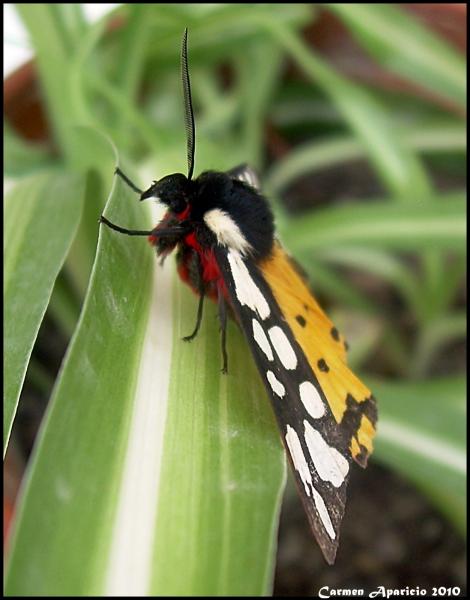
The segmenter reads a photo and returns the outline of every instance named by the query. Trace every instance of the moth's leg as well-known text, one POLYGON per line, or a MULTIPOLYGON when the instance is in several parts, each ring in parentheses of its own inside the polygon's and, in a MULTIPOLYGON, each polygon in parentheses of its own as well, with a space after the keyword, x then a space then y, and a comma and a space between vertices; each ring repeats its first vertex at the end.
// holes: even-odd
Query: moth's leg
POLYGON ((120 233, 132 236, 150 236, 153 232, 152 230, 148 231, 138 230, 130 230, 119 226, 111 222, 103 216, 101 216, 99 222, 116 231, 120 233))
POLYGON ((192 257, 196 264, 196 273, 194 276, 197 280, 197 284, 199 299, 197 314, 197 318, 195 328, 192 334, 183 338, 183 341, 189 341, 193 340, 196 336, 199 330, 202 320, 204 299, 206 293, 206 289, 203 278, 203 271, 201 262, 197 253, 195 251, 192 256, 192 257))
POLYGON ((116 167, 115 172, 115 174, 122 178, 125 183, 134 191, 139 194, 143 194, 143 191, 136 186, 120 169, 119 167, 116 167))
POLYGON ((203 308, 205 293, 204 289, 199 292, 199 300, 197 314, 197 319, 194 331, 190 335, 183 337, 183 341, 192 341, 196 336, 199 330, 202 320, 203 308))
POLYGON ((228 360, 226 346, 226 338, 227 316, 227 311, 225 299, 222 290, 220 286, 217 286, 218 294, 218 312, 220 325, 221 343, 221 347, 223 362, 223 366, 221 370, 222 373, 227 374, 228 370, 228 360))

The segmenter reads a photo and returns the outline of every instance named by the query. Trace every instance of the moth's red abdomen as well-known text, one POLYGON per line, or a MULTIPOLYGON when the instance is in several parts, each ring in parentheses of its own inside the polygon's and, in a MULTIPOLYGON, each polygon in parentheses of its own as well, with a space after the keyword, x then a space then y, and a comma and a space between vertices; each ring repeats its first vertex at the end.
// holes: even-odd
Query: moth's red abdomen
POLYGON ((206 282, 222 279, 221 272, 213 252, 211 249, 209 252, 205 252, 202 258, 203 264, 203 280, 206 282))
POLYGON ((217 288, 220 288, 226 296, 225 284, 217 261, 212 249, 206 249, 201 246, 194 233, 190 233, 185 237, 184 242, 178 256, 178 273, 183 282, 189 285, 196 294, 200 293, 201 278, 208 297, 215 301, 217 300, 217 288))
POLYGON ((197 240, 196 237, 196 233, 192 232, 185 237, 184 242, 186 245, 192 248, 202 257, 203 252, 201 246, 197 240))
POLYGON ((176 215, 177 217, 180 222, 185 221, 189 216, 191 208, 189 204, 188 204, 185 209, 185 210, 181 212, 176 215))

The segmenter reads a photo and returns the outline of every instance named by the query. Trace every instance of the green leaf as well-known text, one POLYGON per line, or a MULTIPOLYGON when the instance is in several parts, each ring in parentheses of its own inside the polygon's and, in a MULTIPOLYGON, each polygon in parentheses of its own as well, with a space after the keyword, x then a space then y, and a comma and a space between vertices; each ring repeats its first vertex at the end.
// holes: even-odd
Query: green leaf
MULTIPOLYGON (((166 595, 180 592, 189 595, 262 595, 269 592, 280 498, 284 480, 283 452, 267 398, 240 332, 232 325, 229 329, 229 376, 222 376, 216 307, 208 304, 199 336, 189 345, 179 339, 193 330, 197 299, 176 280, 172 259, 159 269, 145 239, 127 237, 102 227, 93 272, 81 318, 63 366, 30 467, 13 535, 7 583, 8 595, 166 595)), ((123 226, 145 229, 150 225, 133 193, 118 179, 106 210, 107 217, 123 226)))
POLYGON ((421 162, 414 152, 404 144, 395 130, 390 118, 377 99, 362 88, 350 82, 338 74, 311 51, 299 37, 286 26, 267 17, 262 24, 287 51, 306 74, 315 84, 320 86, 329 96, 355 133, 384 184, 395 198, 405 202, 410 202, 411 198, 425 198, 431 193, 431 186, 421 162))
POLYGON ((466 314, 462 312, 448 312, 431 320, 421 330, 414 348, 413 355, 410 359, 408 365, 408 371, 411 377, 415 378, 422 377, 428 370, 432 360, 437 353, 444 347, 453 341, 459 339, 465 342, 467 322, 466 314))
POLYGON ((30 174, 36 170, 44 169, 46 167, 50 167, 53 162, 52 156, 47 152, 47 148, 42 145, 29 143, 15 133, 12 127, 6 122, 4 125, 4 174, 12 177, 30 174))
POLYGON ((455 193, 438 199, 429 199, 426 203, 404 204, 392 204, 388 202, 355 203, 348 206, 337 206, 287 220, 282 231, 282 238, 288 248, 294 253, 341 246, 355 245, 365 247, 395 248, 402 251, 429 248, 436 248, 464 252, 466 231, 465 214, 466 207, 464 194, 455 193))
POLYGON ((66 265, 67 274, 77 294, 82 302, 89 283, 90 275, 94 260, 98 234, 97 221, 104 207, 105 194, 104 190, 109 189, 112 180, 115 167, 118 161, 116 149, 110 139, 92 127, 73 127, 70 135, 75 151, 80 158, 76 161, 75 166, 88 175, 81 221, 73 244, 68 255, 66 265))
POLYGON ((345 280, 341 275, 320 260, 314 259, 310 252, 306 251, 302 253, 296 253, 296 257, 307 274, 315 293, 322 292, 341 303, 368 313, 375 313, 377 310, 373 303, 363 294, 352 285, 345 280))
POLYGON ((264 118, 269 100, 278 81, 282 64, 282 52, 278 45, 271 40, 267 40, 263 43, 258 43, 250 53, 243 54, 238 61, 241 99, 242 109, 244 114, 243 125, 243 133, 246 161, 255 168, 259 168, 263 154, 264 118), (253 81, 257 81, 256 90, 253 89, 253 81))
POLYGON ((6 196, 4 209, 5 231, 4 317, 5 321, 4 346, 5 350, 4 417, 3 445, 5 453, 12 424, 32 349, 55 282, 75 234, 80 218, 84 193, 84 178, 74 175, 50 173, 35 176, 21 182, 6 196))
POLYGON ((323 261, 328 265, 336 265, 369 273, 393 285, 402 296, 410 310, 418 314, 422 308, 422 303, 427 301, 427 298, 422 298, 420 282, 416 275, 400 257, 395 256, 389 251, 384 251, 375 247, 371 248, 331 246, 316 252, 316 259, 323 261))
POLYGON ((377 60, 387 68, 410 79, 414 84, 419 83, 428 89, 464 108, 466 103, 466 71, 465 60, 450 46, 401 9, 393 5, 381 4, 332 4, 327 7, 343 19, 357 38, 377 60))
POLYGON ((182 344, 181 337, 188 334, 194 326, 195 301, 178 282, 174 300, 179 322, 174 332, 172 369, 168 402, 167 432, 165 437, 153 559, 154 565, 151 595, 211 596, 242 595, 264 595, 270 591, 283 468, 280 441, 267 396, 241 333, 233 322, 228 329, 229 374, 220 377, 221 359, 215 306, 209 305, 203 329, 192 344, 182 344), (186 575, 181 577, 183 567, 186 575))
POLYGON ((152 5, 140 4, 132 4, 127 6, 129 12, 127 25, 123 30, 123 34, 120 40, 120 59, 117 64, 119 68, 117 72, 118 81, 118 85, 123 91, 129 101, 133 101, 139 84, 142 78, 142 71, 149 41, 151 41, 150 17, 153 9, 152 5))
POLYGON ((148 55, 158 58, 158 64, 169 64, 174 65, 178 58, 181 33, 186 26, 190 30, 191 63, 195 64, 200 61, 209 64, 228 57, 233 58, 234 54, 249 47, 251 43, 261 40, 264 34, 259 23, 268 18, 295 27, 301 27, 309 22, 312 16, 312 6, 298 3, 270 4, 214 4, 207 11, 193 10, 196 5, 184 4, 153 4, 152 21, 154 28, 154 37, 148 55))
MULTIPOLYGON (((94 267, 93 278, 76 332, 67 352, 62 371, 56 384, 30 464, 29 478, 19 507, 17 528, 12 540, 10 563, 9 594, 46 594, 83 595, 97 593, 97 580, 101 582, 106 562, 104 551, 109 540, 111 521, 118 495, 119 473, 115 465, 122 463, 131 410, 131 392, 135 385, 140 350, 147 318, 152 262, 147 248, 142 244, 129 243, 130 239, 121 240, 103 231, 100 242, 102 252, 94 267), (42 518, 45 506, 49 506, 46 519, 42 518), (139 270, 129 266, 139 264, 139 270), (25 568, 30 575, 24 578, 25 568)), ((116 195, 115 202, 120 202, 122 220, 132 227, 136 223, 137 206, 126 197, 116 195)))
MULTIPOLYGON (((274 164, 264 182, 268 195, 277 195, 292 182, 303 175, 342 164, 346 162, 364 158, 365 154, 364 148, 356 138, 342 137, 327 138, 325 142, 316 140, 293 149, 285 157, 274 164)), ((433 123, 422 127, 409 127, 405 130, 401 130, 403 142, 412 149, 425 153, 452 151, 458 151, 464 153, 466 149, 466 138, 464 129, 461 124, 437 124, 433 123)))
POLYGON ((374 457, 406 475, 422 489, 456 526, 463 535, 465 534, 466 508, 466 426, 465 381, 459 377, 418 382, 408 382, 396 383, 376 381, 369 382, 378 400, 379 413, 378 432, 374 457))
POLYGON ((49 313, 66 335, 71 338, 75 329, 80 314, 81 304, 63 269, 57 278, 55 284, 50 300, 48 308, 49 313))
POLYGON ((36 62, 40 77, 41 86, 47 108, 49 120, 61 149, 69 159, 73 160, 75 153, 70 136, 70 125, 73 120, 71 109, 73 102, 68 84, 69 63, 71 51, 71 39, 67 34, 65 23, 61 23, 60 12, 55 4, 25 4, 17 3, 15 6, 27 30, 35 50, 36 62))

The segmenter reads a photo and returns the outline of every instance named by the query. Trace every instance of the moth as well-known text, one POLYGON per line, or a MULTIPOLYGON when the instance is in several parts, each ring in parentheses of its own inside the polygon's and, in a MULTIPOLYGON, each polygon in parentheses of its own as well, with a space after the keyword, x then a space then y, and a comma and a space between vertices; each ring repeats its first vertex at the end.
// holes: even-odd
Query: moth
POLYGON ((208 297, 217 303, 221 329, 222 372, 227 372, 226 327, 228 314, 232 315, 242 329, 270 398, 280 432, 311 527, 327 562, 333 565, 339 541, 340 526, 345 510, 347 484, 354 462, 365 468, 371 451, 377 417, 376 401, 369 390, 347 367, 345 340, 319 306, 300 271, 276 237, 273 215, 254 171, 244 164, 227 172, 207 171, 194 178, 195 128, 187 55, 187 29, 182 40, 181 65, 187 136, 188 174, 174 173, 153 182, 147 190, 141 190, 117 167, 116 172, 143 200, 152 198, 164 204, 168 211, 152 231, 130 230, 117 225, 102 216, 101 223, 118 232, 133 236, 147 236, 157 255, 163 259, 175 250, 178 273, 199 297, 195 329, 185 340, 190 341, 197 335, 202 319, 204 299, 208 297))

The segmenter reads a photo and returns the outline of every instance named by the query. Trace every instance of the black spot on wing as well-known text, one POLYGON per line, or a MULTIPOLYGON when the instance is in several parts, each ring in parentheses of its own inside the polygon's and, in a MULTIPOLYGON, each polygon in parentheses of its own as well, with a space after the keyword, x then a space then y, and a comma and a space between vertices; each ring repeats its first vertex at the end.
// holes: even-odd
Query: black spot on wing
POLYGON ((329 367, 325 360, 323 358, 319 360, 318 359, 317 365, 321 372, 329 372, 329 367))
POLYGON ((299 324, 301 327, 305 327, 306 326, 306 322, 305 318, 301 315, 296 315, 295 319, 299 324))
POLYGON ((335 327, 333 327, 330 332, 333 339, 338 342, 340 340, 340 336, 337 328, 335 327))

